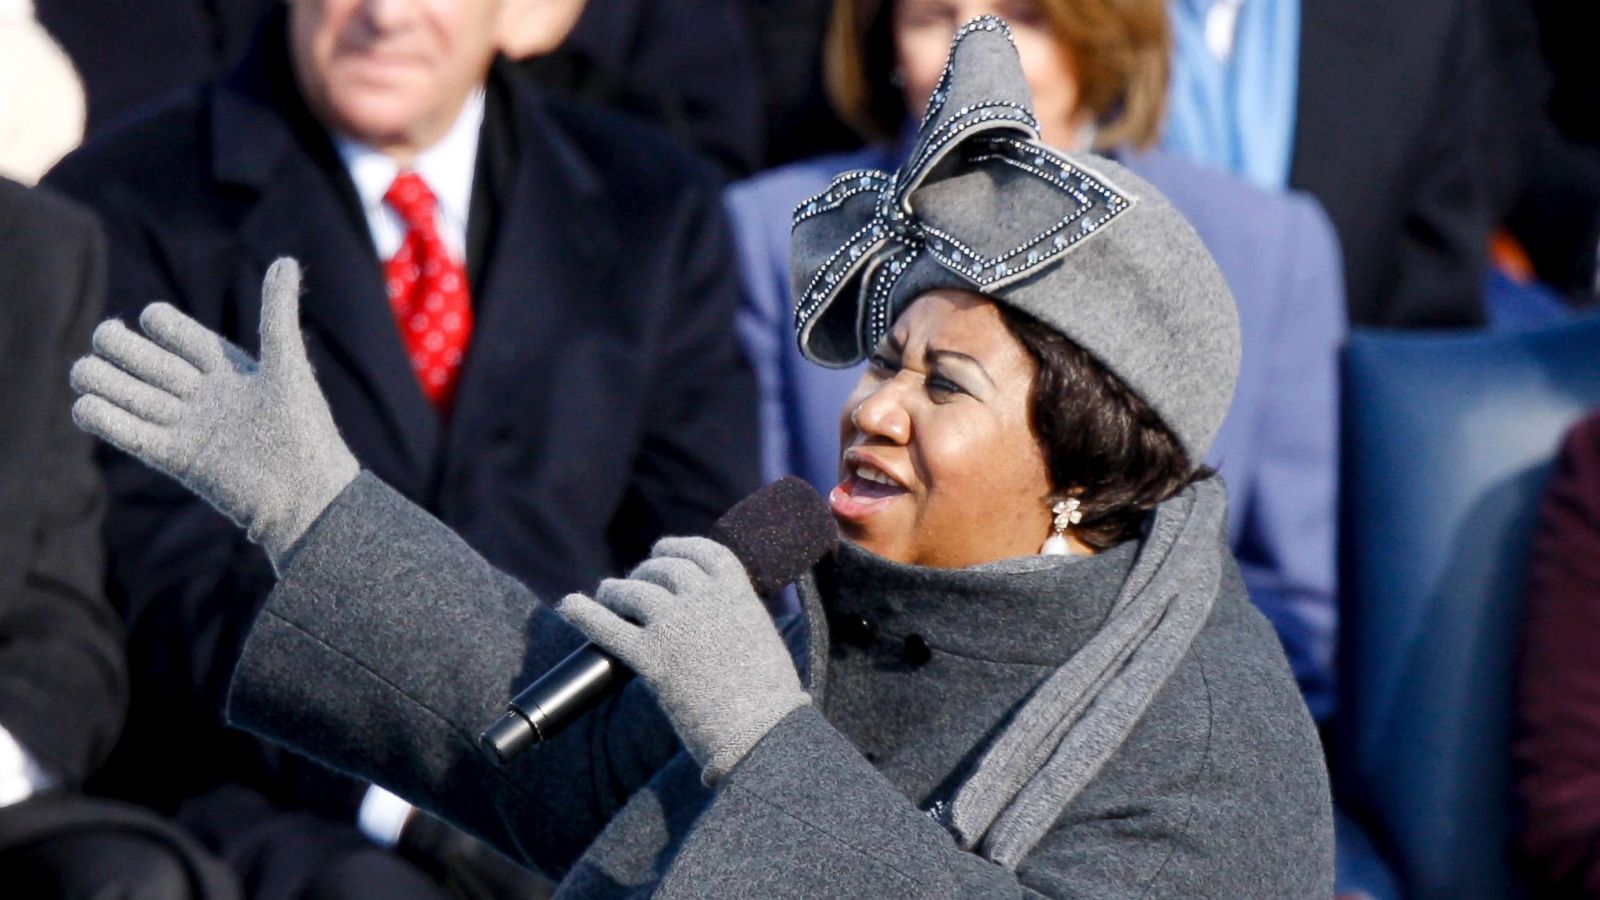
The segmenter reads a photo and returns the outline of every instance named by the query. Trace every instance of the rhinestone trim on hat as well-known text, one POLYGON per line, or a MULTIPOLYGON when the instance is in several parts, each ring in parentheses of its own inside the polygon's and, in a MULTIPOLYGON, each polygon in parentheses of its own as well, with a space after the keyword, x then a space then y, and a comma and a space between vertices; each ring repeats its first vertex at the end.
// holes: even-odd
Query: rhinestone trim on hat
MULTIPOLYGON (((959 29, 952 38, 952 48, 958 45, 962 39, 975 32, 1001 32, 1014 49, 1015 40, 1008 27, 1000 17, 991 14, 978 17, 968 22, 959 29)), ((952 51, 941 72, 928 106, 923 115, 923 121, 932 121, 937 119, 948 96, 949 82, 952 76, 952 61, 955 55, 952 51)))
POLYGON ((1073 207, 1059 221, 995 256, 984 256, 960 236, 923 221, 889 198, 896 180, 880 172, 851 172, 839 177, 829 189, 796 209, 796 224, 819 215, 840 213, 847 199, 875 189, 880 193, 870 217, 818 266, 795 305, 795 326, 798 333, 849 285, 856 271, 876 262, 869 284, 860 292, 862 349, 871 350, 887 331, 890 316, 889 299, 900 276, 924 250, 981 291, 990 291, 1047 267, 1132 206, 1132 201, 1094 172, 1036 143, 1002 135, 979 135, 967 142, 967 163, 999 161, 1045 182, 1071 199, 1073 207))
POLYGON ((892 321, 891 300, 899 280, 925 253, 979 291, 991 293, 1049 266, 1131 207, 1133 199, 1094 172, 1038 142, 1038 124, 1027 104, 1011 100, 980 100, 946 111, 954 62, 961 39, 978 32, 999 32, 1015 47, 1009 29, 999 17, 985 15, 957 31, 950 56, 931 100, 912 158, 894 173, 858 169, 838 175, 826 190, 797 206, 793 219, 796 228, 822 216, 848 217, 833 228, 842 232, 852 220, 861 224, 814 268, 794 304, 794 323, 802 352, 807 352, 812 328, 830 306, 844 297, 855 304, 857 358, 880 342, 892 321), (914 195, 950 152, 962 152, 964 168, 987 164, 1011 166, 1061 193, 1068 207, 1060 219, 995 256, 982 255, 950 222, 936 227, 914 210, 914 195), (854 198, 875 194, 870 211, 854 198))
POLYGON ((970 279, 977 287, 985 289, 1023 277, 1050 263, 1131 206, 1130 199, 1104 182, 1099 176, 1038 144, 1001 136, 985 136, 973 140, 967 160, 970 164, 997 160, 1043 180, 1070 197, 1076 206, 1052 226, 996 256, 982 256, 959 237, 930 225, 922 225, 930 253, 948 268, 970 279))
POLYGON ((837 209, 849 198, 868 191, 881 194, 891 181, 889 174, 876 170, 851 170, 834 177, 828 189, 798 204, 793 213, 793 225, 797 225, 815 215, 837 209))

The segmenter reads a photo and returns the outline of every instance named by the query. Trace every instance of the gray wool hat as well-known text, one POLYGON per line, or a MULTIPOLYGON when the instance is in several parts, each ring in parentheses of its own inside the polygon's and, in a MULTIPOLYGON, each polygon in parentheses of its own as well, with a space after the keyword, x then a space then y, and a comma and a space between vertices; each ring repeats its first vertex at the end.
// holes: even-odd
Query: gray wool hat
POLYGON ((794 215, 792 272, 798 345, 806 358, 828 367, 852 366, 870 354, 904 308, 930 289, 955 288, 972 291, 1030 314, 1082 347, 1152 407, 1198 467, 1229 408, 1239 367, 1240 339, 1235 303, 1210 254, 1187 221, 1153 187, 1115 162, 1088 154, 1069 156, 1041 144, 1027 86, 1009 30, 1001 19, 988 15, 965 24, 956 34, 947 64, 907 159, 898 171, 857 170, 838 175, 827 191, 798 205, 794 215))

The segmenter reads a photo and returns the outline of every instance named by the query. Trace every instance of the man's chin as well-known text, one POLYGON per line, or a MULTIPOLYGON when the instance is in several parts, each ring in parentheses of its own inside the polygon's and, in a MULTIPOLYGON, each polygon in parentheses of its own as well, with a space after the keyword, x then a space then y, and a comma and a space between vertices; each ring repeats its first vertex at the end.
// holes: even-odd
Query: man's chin
POLYGON ((335 126, 350 137, 363 143, 378 147, 405 142, 410 135, 415 133, 423 116, 419 111, 420 104, 397 96, 390 91, 346 91, 332 98, 335 126))

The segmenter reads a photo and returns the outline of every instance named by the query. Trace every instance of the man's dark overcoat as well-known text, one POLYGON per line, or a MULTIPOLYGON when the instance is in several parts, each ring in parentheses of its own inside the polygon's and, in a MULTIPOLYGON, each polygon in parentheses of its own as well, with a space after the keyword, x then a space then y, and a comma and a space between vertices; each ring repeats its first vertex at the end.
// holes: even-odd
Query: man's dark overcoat
POLYGON ((168 823, 141 810, 86 797, 79 788, 111 750, 126 712, 128 681, 119 625, 102 589, 104 558, 100 529, 107 493, 93 460, 92 438, 72 425, 67 369, 85 351, 105 300, 106 239, 91 213, 50 193, 0 178, 0 283, 8 293, 0 313, 0 508, 6 511, 0 523, 0 724, 55 784, 24 801, 0 807, 0 881, 7 896, 85 896, 95 892, 192 890, 194 897, 232 898, 231 877, 168 823))
MULTIPOLYGON (((341 432, 362 464, 465 536, 477 550, 548 597, 588 586, 640 558, 657 535, 700 532, 757 481, 754 386, 732 331, 737 289, 727 230, 709 172, 655 132, 596 110, 562 104, 521 83, 500 61, 491 70, 468 228, 468 266, 476 322, 452 415, 436 413, 419 390, 386 298, 381 268, 356 194, 327 133, 309 114, 291 78, 281 11, 267 21, 251 53, 231 72, 77 151, 48 180, 101 212, 110 237, 110 312, 131 322, 150 301, 167 300, 253 353, 256 349, 261 279, 274 258, 293 255, 305 270, 303 316, 309 354, 341 432)), ((216 785, 239 781, 285 804, 312 803, 349 816, 356 793, 247 736, 222 731, 217 711, 243 635, 273 581, 269 564, 241 533, 177 484, 124 456, 108 454, 105 465, 113 496, 107 530, 114 590, 130 627, 134 706, 114 788, 162 807, 216 785)))
POLYGON ((71 787, 80 784, 108 754, 125 714, 127 684, 119 630, 100 588, 103 556, 98 530, 105 505, 105 491, 91 461, 90 438, 73 427, 68 412, 72 399, 66 373, 73 359, 87 350, 90 330, 102 310, 105 273, 105 242, 91 214, 52 195, 0 178, 0 280, 7 294, 0 314, 0 509, 6 510, 0 529, 0 724, 46 770, 71 787))

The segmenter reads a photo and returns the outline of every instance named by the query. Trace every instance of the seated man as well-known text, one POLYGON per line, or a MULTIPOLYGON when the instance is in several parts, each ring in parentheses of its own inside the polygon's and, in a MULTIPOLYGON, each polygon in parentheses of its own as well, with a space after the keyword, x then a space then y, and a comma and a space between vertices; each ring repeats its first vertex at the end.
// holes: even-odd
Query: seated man
POLYGON ((92 215, 60 199, 0 178, 0 280, 9 290, 0 310, 0 382, 7 386, 0 421, 0 502, 7 514, 0 522, 0 884, 8 897, 228 898, 238 894, 231 875, 173 827, 142 810, 85 798, 78 789, 107 755, 119 731, 127 703, 127 676, 118 627, 102 588, 104 554, 99 532, 106 494, 88 442, 70 423, 71 392, 62 388, 62 372, 85 349, 104 302, 106 243, 92 215))
MULTIPOLYGON (((304 262, 309 352, 340 429, 361 461, 545 597, 588 586, 638 560, 659 534, 698 533, 757 482, 754 386, 732 330, 738 290, 727 231, 710 173, 653 131, 533 92, 494 57, 496 0, 452 3, 295 0, 267 17, 249 54, 232 70, 142 119, 96 138, 58 167, 49 180, 102 212, 111 238, 112 313, 128 313, 163 298, 247 348, 254 348, 261 276, 272 259, 289 254, 304 262)), ((126 795, 174 812, 243 871, 254 894, 291 897, 325 873, 361 871, 343 860, 371 850, 354 829, 361 808, 371 832, 393 841, 408 813, 324 770, 221 727, 218 711, 243 636, 273 580, 267 560, 206 506, 132 459, 106 458, 113 499, 107 524, 112 580, 130 630, 133 706, 114 784, 126 795)), ((372 881, 345 877, 354 895, 392 896, 372 881)))

